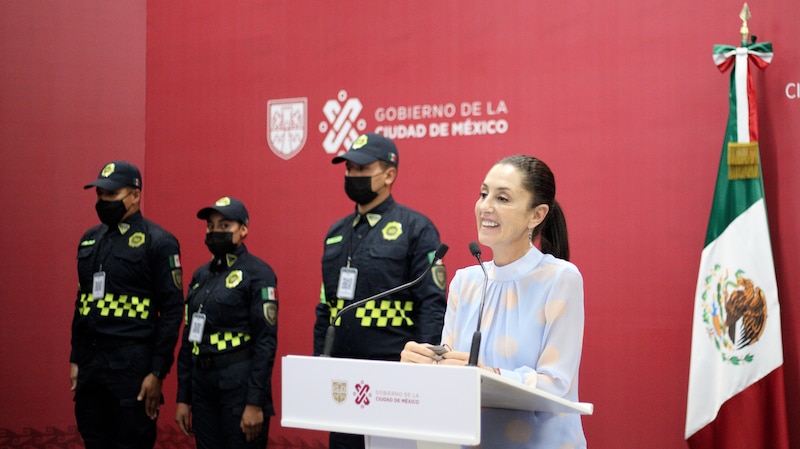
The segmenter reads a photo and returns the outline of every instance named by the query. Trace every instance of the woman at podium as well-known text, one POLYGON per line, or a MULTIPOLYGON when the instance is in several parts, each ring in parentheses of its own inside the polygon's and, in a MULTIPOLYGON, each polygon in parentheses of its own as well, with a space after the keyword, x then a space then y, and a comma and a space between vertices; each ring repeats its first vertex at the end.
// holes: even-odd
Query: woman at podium
MULTIPOLYGON (((570 262, 565 216, 555 198, 556 189, 553 173, 544 162, 526 154, 503 158, 491 168, 483 180, 475 207, 478 241, 492 250, 492 261, 458 270, 450 284, 442 341, 447 353, 432 345, 409 342, 400 356, 403 362, 455 365, 473 364, 502 376, 574 402, 578 400, 578 377, 584 327, 583 279, 575 265, 570 262)), ((481 411, 481 447, 558 449, 587 447, 579 415, 486 408, 481 411)), ((470 249, 480 262, 480 247, 473 244, 470 249)))

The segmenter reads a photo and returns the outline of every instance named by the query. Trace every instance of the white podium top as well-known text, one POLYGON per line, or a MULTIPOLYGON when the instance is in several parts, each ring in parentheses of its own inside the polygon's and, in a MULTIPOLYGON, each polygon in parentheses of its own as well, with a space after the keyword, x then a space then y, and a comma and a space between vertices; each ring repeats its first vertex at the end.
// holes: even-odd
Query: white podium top
POLYGON ((476 367, 458 367, 408 364, 393 362, 305 356, 287 356, 282 359, 282 426, 290 427, 465 445, 477 445, 480 441, 480 411, 482 407, 569 413, 592 414, 593 404, 572 402, 551 394, 505 379, 498 375, 476 367))

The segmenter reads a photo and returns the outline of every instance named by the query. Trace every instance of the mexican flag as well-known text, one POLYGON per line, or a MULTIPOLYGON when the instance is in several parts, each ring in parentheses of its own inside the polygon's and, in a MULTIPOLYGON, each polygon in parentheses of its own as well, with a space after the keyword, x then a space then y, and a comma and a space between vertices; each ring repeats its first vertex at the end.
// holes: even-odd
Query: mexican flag
POLYGON ((770 43, 752 43, 737 47, 715 45, 713 59, 722 72, 731 68, 730 109, 705 244, 701 257, 695 298, 685 436, 692 449, 789 449, 783 375, 783 353, 777 285, 770 241, 758 144, 757 116, 753 83, 748 67, 750 61, 763 70, 772 60, 772 47, 770 43))

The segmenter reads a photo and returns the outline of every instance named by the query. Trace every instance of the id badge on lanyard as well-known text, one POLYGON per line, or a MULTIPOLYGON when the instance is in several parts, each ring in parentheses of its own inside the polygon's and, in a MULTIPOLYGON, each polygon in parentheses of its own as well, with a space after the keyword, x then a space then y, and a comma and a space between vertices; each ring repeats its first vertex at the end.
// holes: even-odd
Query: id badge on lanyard
POLYGON ((188 338, 189 342, 200 343, 202 340, 203 332, 206 320, 206 314, 198 311, 192 314, 192 318, 190 324, 190 330, 188 338))
POLYGON ((337 297, 342 299, 349 300, 354 299, 355 295, 356 283, 358 274, 358 270, 353 267, 341 267, 337 291, 337 297))
POLYGON ((103 271, 98 271, 93 274, 92 294, 93 298, 102 299, 105 295, 106 273, 103 271))

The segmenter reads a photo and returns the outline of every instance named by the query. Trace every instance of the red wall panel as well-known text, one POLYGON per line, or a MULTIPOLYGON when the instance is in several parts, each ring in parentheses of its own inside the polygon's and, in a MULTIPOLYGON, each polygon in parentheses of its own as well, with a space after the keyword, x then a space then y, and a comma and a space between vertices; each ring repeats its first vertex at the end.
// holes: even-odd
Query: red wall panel
MULTIPOLYGON (((77 284, 75 259, 78 241, 83 232, 98 221, 94 209, 94 191, 83 191, 82 186, 92 179, 109 159, 124 158, 144 165, 144 137, 146 5, 144 1, 117 2, 95 1, 69 2, 64 1, 0 2, 0 196, 5 206, 0 218, 2 256, 0 263, 3 310, 0 314, 0 389, 5 403, 0 409, 0 429, 18 431, 22 438, 0 437, 0 447, 53 443, 58 432, 74 425, 68 366, 70 327, 77 284), (25 437, 21 430, 27 426, 51 436, 38 440, 25 437)), ((144 173, 145 186, 152 177, 144 173)))

